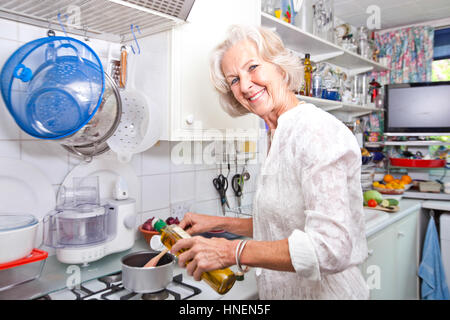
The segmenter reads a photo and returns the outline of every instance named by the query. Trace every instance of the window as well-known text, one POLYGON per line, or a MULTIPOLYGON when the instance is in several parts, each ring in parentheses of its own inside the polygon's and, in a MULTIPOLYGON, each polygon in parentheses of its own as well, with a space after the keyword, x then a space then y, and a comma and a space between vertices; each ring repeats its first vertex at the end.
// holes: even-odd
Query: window
POLYGON ((434 39, 434 50, 432 68, 432 81, 450 81, 450 28, 441 29, 435 30, 434 39))

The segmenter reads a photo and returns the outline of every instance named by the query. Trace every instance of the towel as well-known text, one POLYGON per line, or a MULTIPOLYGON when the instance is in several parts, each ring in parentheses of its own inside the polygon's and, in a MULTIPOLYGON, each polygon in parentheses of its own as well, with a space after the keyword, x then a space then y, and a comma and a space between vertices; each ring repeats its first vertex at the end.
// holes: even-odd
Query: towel
POLYGON ((445 275, 442 263, 440 248, 437 232, 433 216, 432 218, 431 216, 427 229, 422 255, 422 261, 420 265, 418 274, 421 279, 422 277, 421 294, 422 299, 427 300, 449 300, 450 298, 445 275))

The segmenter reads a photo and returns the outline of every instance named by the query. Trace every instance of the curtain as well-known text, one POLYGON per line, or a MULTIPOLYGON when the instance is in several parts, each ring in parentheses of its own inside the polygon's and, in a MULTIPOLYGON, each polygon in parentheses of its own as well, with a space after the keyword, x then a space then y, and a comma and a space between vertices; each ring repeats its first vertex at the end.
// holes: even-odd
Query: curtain
MULTIPOLYGON (((383 33, 375 33, 375 44, 378 50, 380 50, 379 57, 387 57, 387 64, 390 69, 389 71, 375 72, 371 72, 371 79, 375 79, 380 85, 400 83, 425 82, 432 81, 432 70, 434 38, 434 28, 427 26, 416 26, 383 33)), ((378 132, 380 139, 383 133, 384 123, 384 112, 377 112, 369 116, 369 121, 372 132, 378 132)))
POLYGON ((434 28, 427 26, 416 26, 397 30, 380 34, 375 32, 375 42, 376 46, 380 51, 380 57, 386 57, 391 71, 377 72, 373 72, 371 77, 376 79, 382 85, 386 84, 420 82, 427 82, 431 81, 432 75, 433 50, 434 36, 434 28))

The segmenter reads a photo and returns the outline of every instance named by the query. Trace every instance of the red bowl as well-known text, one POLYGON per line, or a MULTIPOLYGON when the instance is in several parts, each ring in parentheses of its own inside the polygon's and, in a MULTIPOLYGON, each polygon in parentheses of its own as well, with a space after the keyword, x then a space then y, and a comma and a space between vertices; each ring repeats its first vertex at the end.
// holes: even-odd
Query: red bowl
POLYGON ((442 159, 429 160, 423 159, 417 159, 395 158, 390 158, 390 163, 392 166, 413 167, 428 168, 432 168, 445 167, 446 163, 446 160, 442 159))

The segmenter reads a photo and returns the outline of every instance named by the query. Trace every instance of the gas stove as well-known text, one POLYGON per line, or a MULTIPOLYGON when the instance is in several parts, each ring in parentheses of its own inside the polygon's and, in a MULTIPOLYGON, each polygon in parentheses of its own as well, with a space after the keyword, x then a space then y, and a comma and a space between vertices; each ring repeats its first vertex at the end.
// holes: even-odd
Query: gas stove
POLYGON ((72 289, 67 288, 47 294, 36 299, 37 300, 184 300, 194 298, 202 292, 200 288, 189 283, 183 279, 182 274, 174 275, 172 282, 164 289, 160 291, 151 293, 137 293, 126 289, 122 283, 122 274, 119 272, 114 274, 109 275, 85 282, 78 286, 72 289))

